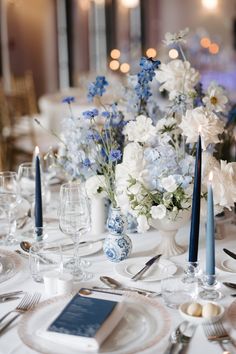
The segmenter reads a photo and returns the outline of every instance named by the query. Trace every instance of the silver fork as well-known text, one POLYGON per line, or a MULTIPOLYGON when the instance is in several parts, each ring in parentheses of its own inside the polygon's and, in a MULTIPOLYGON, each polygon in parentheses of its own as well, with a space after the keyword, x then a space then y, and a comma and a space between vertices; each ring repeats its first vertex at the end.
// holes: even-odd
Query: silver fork
POLYGON ((29 310, 35 305, 39 302, 41 295, 40 293, 35 293, 31 296, 30 294, 26 294, 19 304, 15 309, 10 311, 3 316, 0 320, 0 324, 10 313, 12 313, 16 312, 17 314, 11 319, 3 325, 0 329, 0 334, 2 334, 9 325, 17 318, 22 314, 29 310))
POLYGON ((232 343, 234 346, 234 344, 231 338, 228 333, 225 329, 221 321, 218 321, 218 322, 211 324, 204 324, 203 327, 205 333, 208 340, 213 342, 217 342, 225 352, 226 349, 223 343, 232 343))

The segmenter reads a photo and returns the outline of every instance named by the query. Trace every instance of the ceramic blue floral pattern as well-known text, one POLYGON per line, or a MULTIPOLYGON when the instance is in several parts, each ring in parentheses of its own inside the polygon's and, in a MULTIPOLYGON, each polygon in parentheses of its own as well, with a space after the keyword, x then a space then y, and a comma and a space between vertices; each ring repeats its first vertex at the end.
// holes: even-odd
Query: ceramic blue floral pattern
POLYGON ((106 238, 103 245, 103 249, 106 256, 109 260, 115 262, 119 262, 127 258, 130 254, 132 250, 132 243, 129 237, 124 232, 125 226, 126 224, 125 219, 121 212, 119 208, 111 208, 109 214, 107 223, 107 227, 110 233, 106 238))

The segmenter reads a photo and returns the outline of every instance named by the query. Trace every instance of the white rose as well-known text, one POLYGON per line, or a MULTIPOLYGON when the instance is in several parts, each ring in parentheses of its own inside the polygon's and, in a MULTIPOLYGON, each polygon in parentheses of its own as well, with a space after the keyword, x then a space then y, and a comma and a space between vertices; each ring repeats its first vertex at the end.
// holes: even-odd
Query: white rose
POLYGON ((122 165, 125 165, 128 171, 133 173, 134 172, 140 172, 143 168, 144 161, 143 154, 144 152, 143 147, 141 147, 138 143, 132 142, 134 143, 130 143, 125 146, 123 154, 123 160, 122 165))
POLYGON ((159 204, 161 205, 153 206, 151 208, 151 215, 153 219, 163 219, 166 215, 166 208, 163 204, 159 204))
POLYGON ((137 232, 143 233, 147 231, 150 227, 148 223, 147 218, 145 215, 139 215, 137 218, 138 226, 137 230, 139 231, 137 232))
POLYGON ((161 181, 162 187, 167 191, 172 193, 173 192, 178 188, 176 187, 178 187, 174 178, 171 174, 170 176, 162 178, 161 181))
POLYGON ((207 146, 212 143, 218 143, 219 139, 218 135, 223 133, 224 129, 224 124, 214 113, 209 111, 203 107, 197 107, 192 110, 187 110, 185 116, 182 117, 182 121, 179 125, 183 132, 183 133, 187 138, 186 143, 193 143, 197 142, 199 134, 199 130, 201 130, 201 134, 202 146, 203 150, 206 150, 207 146))
POLYGON ((142 143, 150 143, 151 140, 155 137, 156 133, 156 129, 153 125, 151 119, 143 115, 139 115, 134 121, 130 121, 125 127, 123 131, 124 134, 129 136, 128 137, 129 141, 133 141, 137 143, 139 142, 142 143))
POLYGON ((86 180, 85 185, 86 191, 89 198, 91 198, 98 197, 103 198, 107 196, 107 194, 105 190, 106 186, 105 177, 102 175, 94 175, 86 180), (101 192, 98 191, 102 188, 101 192))
POLYGON ((200 79, 200 75, 195 69, 191 67, 191 65, 188 61, 184 61, 178 59, 170 61, 168 64, 161 64, 158 69, 156 74, 156 78, 161 84, 160 91, 167 90, 169 93, 169 99, 172 100, 177 96, 182 93, 186 94, 194 91, 194 87, 200 79))

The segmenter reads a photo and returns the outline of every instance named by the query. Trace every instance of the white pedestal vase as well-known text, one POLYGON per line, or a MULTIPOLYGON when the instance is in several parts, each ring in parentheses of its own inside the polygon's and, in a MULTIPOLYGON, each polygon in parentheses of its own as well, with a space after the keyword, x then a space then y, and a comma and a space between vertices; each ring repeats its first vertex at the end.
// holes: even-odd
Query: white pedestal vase
POLYGON ((95 236, 101 234, 105 232, 105 226, 107 215, 107 211, 105 205, 105 200, 106 199, 102 198, 95 197, 90 199, 90 203, 91 221, 91 234, 95 236))
POLYGON ((165 257, 169 257, 179 255, 185 252, 187 250, 176 242, 175 237, 179 229, 185 225, 189 221, 191 213, 187 210, 178 212, 177 218, 173 220, 168 218, 167 216, 161 220, 157 219, 153 219, 149 222, 151 226, 158 230, 158 231, 161 236, 161 241, 155 250, 156 253, 160 253, 165 257))

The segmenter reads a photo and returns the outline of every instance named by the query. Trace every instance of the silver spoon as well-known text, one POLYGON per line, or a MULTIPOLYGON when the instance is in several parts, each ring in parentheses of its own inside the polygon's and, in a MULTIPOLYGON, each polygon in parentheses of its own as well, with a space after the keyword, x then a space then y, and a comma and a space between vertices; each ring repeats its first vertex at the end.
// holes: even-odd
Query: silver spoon
POLYGON ((122 290, 138 292, 139 294, 148 295, 158 296, 162 294, 152 291, 139 288, 133 287, 123 287, 123 285, 121 283, 114 279, 108 276, 101 276, 100 279, 104 284, 113 289, 118 289, 122 290))
MULTIPOLYGON (((27 241, 22 241, 21 243, 20 241, 20 246, 23 250, 24 251, 27 253, 31 252, 30 251, 31 243, 27 241)), ((42 262, 48 264, 52 264, 55 262, 50 259, 41 255, 38 252, 37 256, 40 260, 42 262)))

